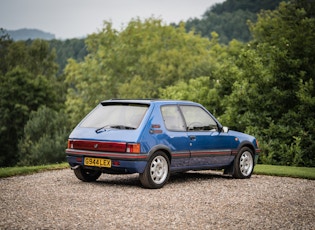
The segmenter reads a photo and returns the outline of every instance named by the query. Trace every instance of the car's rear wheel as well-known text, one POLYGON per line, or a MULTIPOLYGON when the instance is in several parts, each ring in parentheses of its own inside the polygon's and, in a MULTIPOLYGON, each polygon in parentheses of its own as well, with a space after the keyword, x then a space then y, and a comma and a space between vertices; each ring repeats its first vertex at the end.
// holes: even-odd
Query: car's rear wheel
POLYGON ((251 149, 247 147, 243 147, 238 153, 234 161, 233 168, 233 177, 236 178, 240 179, 249 178, 251 177, 254 167, 254 162, 253 153, 251 149))
POLYGON ((155 189, 163 187, 168 180, 170 175, 170 163, 169 159, 165 153, 160 151, 157 152, 153 154, 148 162, 144 172, 139 174, 139 178, 142 185, 147 188, 153 188, 155 189))
POLYGON ((77 167, 79 168, 74 169, 74 173, 78 179, 79 179, 85 182, 90 182, 95 181, 99 178, 102 173, 101 171, 93 170, 89 169, 85 169, 81 167, 77 167))

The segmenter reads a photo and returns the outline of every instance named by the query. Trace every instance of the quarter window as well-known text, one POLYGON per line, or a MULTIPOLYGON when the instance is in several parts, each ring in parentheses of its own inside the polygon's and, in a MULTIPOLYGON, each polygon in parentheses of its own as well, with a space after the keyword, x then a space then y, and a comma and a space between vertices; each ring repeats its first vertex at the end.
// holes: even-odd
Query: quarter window
POLYGON ((185 125, 178 107, 177 105, 168 105, 166 106, 162 106, 161 109, 162 114, 165 126, 168 130, 175 131, 186 131, 185 125))

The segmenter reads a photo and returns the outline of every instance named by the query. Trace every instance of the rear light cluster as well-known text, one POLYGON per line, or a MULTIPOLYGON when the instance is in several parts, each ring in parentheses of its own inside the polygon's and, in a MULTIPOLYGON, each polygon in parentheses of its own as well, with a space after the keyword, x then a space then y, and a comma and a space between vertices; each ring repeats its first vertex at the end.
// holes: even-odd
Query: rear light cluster
POLYGON ((127 143, 126 152, 129 153, 140 153, 140 145, 139 143, 135 144, 133 144, 127 143))
POLYGON ((71 149, 89 150, 100 151, 112 152, 116 152, 125 153, 123 152, 130 153, 140 153, 141 148, 139 143, 135 143, 115 142, 106 142, 96 141, 76 140, 68 140, 68 148, 71 149))

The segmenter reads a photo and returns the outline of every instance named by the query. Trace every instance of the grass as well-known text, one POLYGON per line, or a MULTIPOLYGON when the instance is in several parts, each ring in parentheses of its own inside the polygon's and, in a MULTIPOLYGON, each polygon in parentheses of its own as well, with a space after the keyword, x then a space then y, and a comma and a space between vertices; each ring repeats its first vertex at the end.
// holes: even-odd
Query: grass
POLYGON ((16 167, 12 167, 0 168, 0 178, 2 178, 20 175, 26 175, 40 172, 49 170, 53 170, 69 168, 69 167, 68 163, 61 163, 59 164, 44 165, 36 166, 28 166, 16 167))
MULTIPOLYGON (((296 178, 301 178, 315 180, 315 168, 301 167, 286 166, 268 165, 257 164, 254 170, 254 174, 268 175, 275 176, 291 177, 296 178)), ((12 167, 0 168, 0 178, 2 178, 20 175, 26 175, 35 173, 49 170, 53 170, 69 168, 68 163, 63 163, 59 164, 56 164, 36 166, 12 167)))
POLYGON ((265 165, 257 164, 254 169, 254 174, 268 175, 275 176, 290 177, 297 178, 301 178, 314 180, 315 178, 315 168, 305 167, 282 166, 274 165, 265 165))

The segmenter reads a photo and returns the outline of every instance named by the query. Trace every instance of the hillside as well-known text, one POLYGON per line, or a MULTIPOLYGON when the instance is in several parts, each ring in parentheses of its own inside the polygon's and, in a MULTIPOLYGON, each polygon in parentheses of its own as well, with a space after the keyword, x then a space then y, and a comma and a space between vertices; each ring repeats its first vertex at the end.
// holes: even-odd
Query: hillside
POLYGON ((186 21, 186 30, 189 31, 193 30, 197 33, 201 34, 202 36, 211 38, 211 32, 215 32, 219 34, 220 42, 226 44, 233 39, 236 39, 240 41, 245 42, 249 41, 251 38, 250 32, 248 26, 248 21, 256 22, 257 18, 257 14, 262 10, 273 10, 278 7, 279 3, 284 0, 264 0, 266 1, 254 0, 251 1, 247 0, 227 0, 222 3, 218 3, 206 10, 201 18, 192 18, 186 21))
POLYGON ((55 39, 55 35, 50 33, 46 32, 36 29, 31 29, 23 28, 25 29, 11 30, 5 30, 5 32, 7 32, 13 40, 17 41, 18 40, 26 40, 30 39, 32 40, 37 39, 50 40, 55 39))

